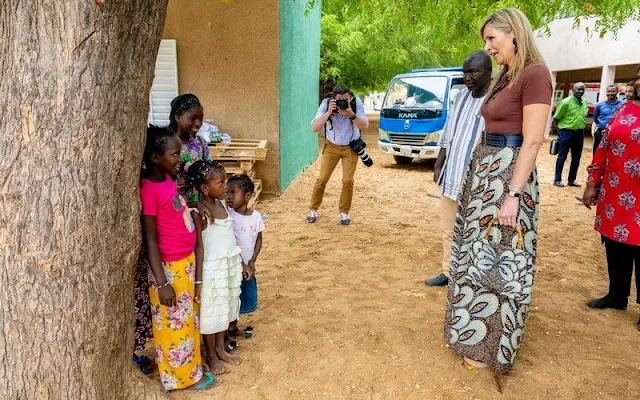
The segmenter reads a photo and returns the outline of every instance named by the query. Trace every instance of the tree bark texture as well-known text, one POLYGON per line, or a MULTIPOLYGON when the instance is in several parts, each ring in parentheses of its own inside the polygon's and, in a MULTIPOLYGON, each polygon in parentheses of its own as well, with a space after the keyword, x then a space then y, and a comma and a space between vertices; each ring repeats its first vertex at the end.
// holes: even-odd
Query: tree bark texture
POLYGON ((148 109, 148 95, 153 80, 155 60, 165 17, 167 0, 2 0, 0 8, 0 399, 63 399, 146 398, 162 395, 159 382, 146 379, 132 366, 133 334, 133 286, 135 259, 140 244, 138 183, 148 109))

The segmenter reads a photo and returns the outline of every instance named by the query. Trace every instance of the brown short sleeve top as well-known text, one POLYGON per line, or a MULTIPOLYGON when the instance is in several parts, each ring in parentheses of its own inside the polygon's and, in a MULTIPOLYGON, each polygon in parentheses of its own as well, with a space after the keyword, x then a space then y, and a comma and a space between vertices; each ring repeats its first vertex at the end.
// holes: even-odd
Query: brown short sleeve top
POLYGON ((515 85, 505 87, 491 100, 488 95, 481 109, 481 113, 485 121, 485 131, 489 133, 510 134, 522 134, 523 107, 532 104, 551 104, 553 91, 551 76, 550 72, 544 64, 533 64, 526 67, 522 76, 515 85))

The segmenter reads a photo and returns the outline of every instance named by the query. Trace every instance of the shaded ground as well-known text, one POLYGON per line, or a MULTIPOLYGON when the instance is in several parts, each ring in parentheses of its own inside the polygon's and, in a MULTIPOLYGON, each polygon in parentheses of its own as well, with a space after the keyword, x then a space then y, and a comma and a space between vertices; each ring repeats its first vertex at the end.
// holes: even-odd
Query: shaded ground
MULTIPOLYGON (((176 392, 176 398, 206 398, 213 395, 231 399, 334 398, 367 399, 400 398, 464 399, 513 398, 640 398, 640 334, 635 327, 640 307, 633 302, 627 311, 589 311, 584 302, 607 292, 605 251, 592 227, 594 214, 572 198, 581 194, 581 189, 552 187, 555 158, 548 155, 548 142, 539 160, 542 200, 536 283, 527 330, 513 371, 504 381, 504 394, 499 394, 488 371, 464 369, 459 358, 445 346, 442 333, 446 288, 426 288, 422 279, 439 273, 441 254, 438 201, 427 194, 440 194, 432 179, 431 164, 415 164, 408 167, 397 167, 390 156, 382 155, 373 148, 377 137, 369 136, 370 152, 376 163, 372 169, 358 168, 352 227, 338 226, 337 208, 341 171, 337 170, 327 190, 320 220, 312 226, 304 222, 311 190, 319 169, 318 162, 302 175, 281 198, 262 201, 257 208, 268 216, 265 246, 257 266, 261 309, 243 322, 255 325, 255 339, 242 342, 244 363, 224 377, 224 385, 209 393, 176 392)), ((585 181, 584 167, 591 160, 586 142, 579 182, 585 181)))

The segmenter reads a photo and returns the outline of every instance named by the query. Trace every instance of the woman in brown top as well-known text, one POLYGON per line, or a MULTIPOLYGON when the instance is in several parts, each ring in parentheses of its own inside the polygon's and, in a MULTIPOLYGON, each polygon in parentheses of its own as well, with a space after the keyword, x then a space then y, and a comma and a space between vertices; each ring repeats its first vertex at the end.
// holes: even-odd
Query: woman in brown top
POLYGON ((537 155, 544 139, 544 132, 549 114, 552 95, 551 77, 535 44, 529 21, 520 11, 510 8, 498 11, 487 18, 480 30, 486 50, 502 68, 491 88, 481 111, 485 121, 485 132, 473 155, 460 198, 454 233, 444 334, 451 348, 463 356, 468 364, 479 367, 489 366, 498 375, 510 370, 521 342, 528 312, 533 282, 536 247, 539 193, 535 164, 537 155))

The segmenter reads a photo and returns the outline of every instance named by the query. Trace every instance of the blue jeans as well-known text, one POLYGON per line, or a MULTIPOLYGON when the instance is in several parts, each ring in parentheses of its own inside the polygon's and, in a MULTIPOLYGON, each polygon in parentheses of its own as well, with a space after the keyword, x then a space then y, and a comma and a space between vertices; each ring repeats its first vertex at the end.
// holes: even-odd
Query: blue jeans
POLYGON ((257 310, 258 304, 258 293, 257 282, 254 274, 251 279, 247 281, 245 280, 242 281, 241 289, 240 302, 241 300, 240 313, 242 314, 251 313, 257 310))
POLYGON ((584 137, 584 129, 575 130, 559 129, 558 132, 558 144, 559 150, 556 163, 555 178, 555 182, 562 182, 562 173, 564 165, 570 150, 571 152, 571 160, 568 179, 568 182, 574 182, 576 179, 583 147, 584 137))

